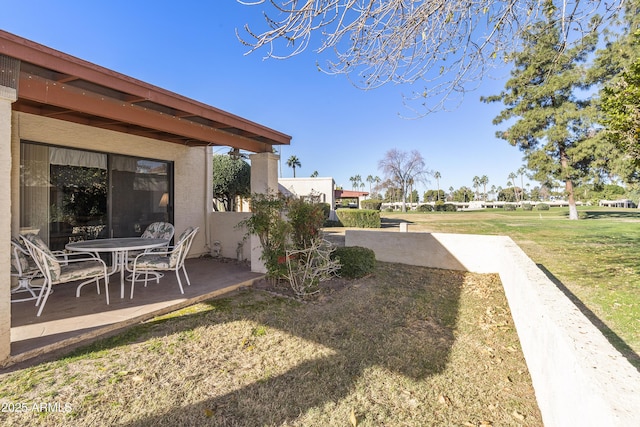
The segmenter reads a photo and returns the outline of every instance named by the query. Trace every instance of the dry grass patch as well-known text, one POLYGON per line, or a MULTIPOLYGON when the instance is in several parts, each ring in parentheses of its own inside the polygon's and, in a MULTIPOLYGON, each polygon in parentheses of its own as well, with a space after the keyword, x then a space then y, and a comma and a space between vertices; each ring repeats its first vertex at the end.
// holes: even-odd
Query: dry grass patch
POLYGON ((258 290, 248 290, 157 319, 64 359, 5 375, 0 386, 0 401, 26 404, 58 402, 70 411, 50 412, 0 413, 2 425, 115 425, 138 426, 152 425, 279 426, 363 426, 496 425, 542 425, 531 383, 499 280, 496 275, 482 275, 380 263, 373 276, 350 282, 315 302, 300 303, 258 290))

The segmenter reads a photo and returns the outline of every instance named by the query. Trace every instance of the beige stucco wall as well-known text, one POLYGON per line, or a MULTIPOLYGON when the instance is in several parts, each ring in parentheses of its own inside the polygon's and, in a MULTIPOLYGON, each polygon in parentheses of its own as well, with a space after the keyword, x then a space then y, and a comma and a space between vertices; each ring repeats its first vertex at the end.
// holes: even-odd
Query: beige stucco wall
POLYGON ((10 326, 11 321, 10 294, 10 263, 11 213, 11 186, 6 184, 11 183, 11 158, 10 154, 11 138, 11 105, 15 100, 15 90, 3 86, 0 96, 0 154, 0 182, 4 183, 0 187, 0 236, 3 248, 0 258, 0 277, 4 278, 0 287, 0 362, 8 358, 10 351, 10 326))
POLYGON ((251 250, 250 239, 245 239, 246 232, 246 228, 242 227, 235 227, 243 220, 250 217, 252 213, 242 212, 213 212, 210 216, 211 242, 212 249, 212 255, 214 255, 213 250, 217 246, 215 242, 219 242, 220 256, 227 258, 237 259, 237 254, 238 244, 242 243, 242 260, 251 260, 251 250))
POLYGON ((207 201, 211 199, 207 195, 206 178, 208 158, 205 147, 190 148, 182 145, 126 134, 29 114, 13 112, 13 130, 11 151, 13 160, 12 175, 12 231, 17 234, 19 227, 19 181, 20 147, 20 139, 68 147, 149 158, 174 162, 174 219, 177 237, 187 226, 201 227, 192 246, 189 257, 193 257, 209 252, 206 239, 208 211, 207 201))

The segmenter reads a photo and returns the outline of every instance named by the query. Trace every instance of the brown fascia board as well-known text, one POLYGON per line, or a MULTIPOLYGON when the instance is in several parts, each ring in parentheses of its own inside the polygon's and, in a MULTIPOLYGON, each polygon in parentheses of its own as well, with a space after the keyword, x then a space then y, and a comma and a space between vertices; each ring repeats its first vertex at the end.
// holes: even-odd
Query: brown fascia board
POLYGON ((263 138, 267 140, 269 145, 290 144, 291 137, 275 130, 205 104, 152 85, 61 52, 4 31, 0 30, 0 53, 27 62, 65 74, 72 78, 78 78, 122 92, 129 94, 138 100, 148 100, 190 114, 206 118, 263 138))
POLYGON ((19 93, 22 99, 73 111, 79 111, 92 115, 138 126, 149 128, 163 132, 213 144, 231 146, 254 152, 269 152, 271 147, 268 143, 262 143, 251 138, 235 135, 190 121, 125 102, 83 91, 70 85, 55 82, 35 76, 21 73, 19 93))

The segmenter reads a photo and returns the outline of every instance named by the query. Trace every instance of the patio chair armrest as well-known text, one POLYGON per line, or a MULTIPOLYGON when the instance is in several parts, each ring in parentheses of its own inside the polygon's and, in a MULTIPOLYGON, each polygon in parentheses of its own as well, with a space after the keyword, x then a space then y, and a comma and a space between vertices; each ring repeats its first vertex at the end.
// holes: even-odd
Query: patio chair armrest
MULTIPOLYGON (((166 257, 171 255, 171 251, 165 250, 161 250, 163 251, 144 252, 139 254, 132 259, 132 263, 135 264, 138 260, 140 257, 153 255, 154 256, 159 256, 166 257)), ((163 249, 165 249, 164 246, 163 249)))
POLYGON ((89 261, 95 261, 99 262, 105 266, 106 268, 106 264, 105 261, 91 253, 86 253, 80 252, 82 253, 78 253, 78 255, 85 255, 84 257, 72 258, 67 259, 66 264, 71 263, 89 261), (90 256, 85 256, 88 255, 90 256))

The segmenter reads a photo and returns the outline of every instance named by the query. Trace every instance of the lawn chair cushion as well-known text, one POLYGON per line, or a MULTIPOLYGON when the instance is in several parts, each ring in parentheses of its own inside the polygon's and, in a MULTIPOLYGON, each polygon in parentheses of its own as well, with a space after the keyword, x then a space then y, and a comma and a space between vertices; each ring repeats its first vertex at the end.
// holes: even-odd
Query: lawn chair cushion
POLYGON ((158 254, 149 253, 149 254, 141 256, 137 259, 136 264, 137 268, 142 269, 166 269, 175 268, 177 260, 172 256, 156 255, 158 254))
MULTIPOLYGON (((30 264, 28 257, 24 253, 19 250, 15 251, 12 247, 11 256, 11 271, 13 274, 17 274, 21 271, 24 273, 31 269, 30 267, 37 268, 37 266, 30 264)), ((16 245, 22 249, 22 245, 14 238, 12 238, 12 244, 16 245)))
POLYGON ((175 230, 173 225, 169 223, 165 222, 156 222, 151 224, 146 228, 141 237, 146 238, 157 238, 170 240, 173 236, 175 230))
POLYGON ((58 280, 62 282, 66 282, 100 276, 104 275, 104 265, 98 261, 93 261, 90 260, 86 261, 76 262, 61 267, 59 278, 58 280))
POLYGON ((55 257, 49 248, 39 236, 34 234, 28 234, 23 237, 28 240, 35 246, 47 255, 47 257, 43 257, 44 263, 45 261, 50 272, 52 282, 56 282, 59 280, 61 269, 60 263, 56 261, 55 257))

